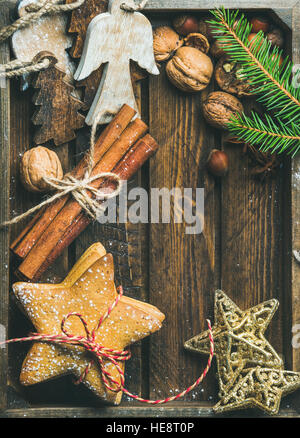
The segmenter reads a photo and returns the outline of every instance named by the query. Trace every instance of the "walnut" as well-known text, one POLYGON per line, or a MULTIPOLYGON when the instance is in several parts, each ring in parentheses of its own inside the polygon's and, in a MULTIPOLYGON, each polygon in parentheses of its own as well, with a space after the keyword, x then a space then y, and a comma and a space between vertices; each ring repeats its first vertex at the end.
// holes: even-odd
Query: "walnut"
POLYGON ((218 62, 215 69, 215 77, 216 81, 221 89, 229 93, 235 94, 238 96, 249 96, 251 93, 251 85, 248 81, 244 79, 244 74, 241 66, 237 63, 228 59, 227 57, 222 57, 218 62))
POLYGON ((23 184, 26 189, 33 192, 43 192, 53 189, 42 179, 45 177, 53 177, 61 180, 63 177, 63 172, 60 160, 55 152, 46 148, 41 146, 38 146, 25 152, 22 158, 20 168, 20 176, 23 184))
POLYGON ((184 40, 184 44, 189 47, 193 47, 201 51, 206 54, 208 53, 210 46, 208 41, 206 37, 203 35, 199 33, 190 33, 184 40))
POLYGON ((268 41, 270 41, 273 46, 276 46, 280 48, 283 48, 284 44, 284 39, 283 34, 281 30, 277 28, 274 29, 266 34, 266 37, 268 41))
POLYGON ((167 63, 166 70, 169 79, 180 90, 188 92, 195 92, 203 90, 209 83, 211 79, 213 71, 213 65, 211 60, 208 56, 197 49, 192 47, 182 47, 177 50, 173 58, 167 63))
POLYGON ((242 114, 243 110, 243 107, 240 101, 235 97, 230 94, 223 92, 211 92, 203 103, 203 114, 207 122, 214 127, 221 129, 227 129, 227 125, 230 121, 231 117, 236 114, 242 114))
POLYGON ((160 26, 154 30, 153 35, 153 46, 155 58, 157 62, 167 61, 177 49, 183 45, 183 41, 182 41, 177 33, 171 28, 167 26, 160 26))

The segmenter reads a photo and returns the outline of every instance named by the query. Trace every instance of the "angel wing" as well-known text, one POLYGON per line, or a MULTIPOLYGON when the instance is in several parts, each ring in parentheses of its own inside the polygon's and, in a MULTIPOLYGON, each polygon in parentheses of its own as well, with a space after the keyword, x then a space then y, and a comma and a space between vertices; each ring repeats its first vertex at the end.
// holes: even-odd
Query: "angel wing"
POLYGON ((103 64, 109 62, 110 58, 110 49, 107 45, 107 39, 112 21, 112 17, 110 13, 102 13, 94 18, 89 24, 84 45, 83 51, 80 62, 74 76, 75 80, 79 81, 84 79, 90 75, 93 71, 98 69, 103 64))
POLYGON ((158 75, 159 71, 156 64, 154 56, 153 47, 153 36, 151 23, 149 21, 143 14, 135 12, 134 16, 133 41, 136 43, 131 47, 133 48, 131 58, 133 61, 137 62, 140 67, 146 70, 151 74, 158 75))

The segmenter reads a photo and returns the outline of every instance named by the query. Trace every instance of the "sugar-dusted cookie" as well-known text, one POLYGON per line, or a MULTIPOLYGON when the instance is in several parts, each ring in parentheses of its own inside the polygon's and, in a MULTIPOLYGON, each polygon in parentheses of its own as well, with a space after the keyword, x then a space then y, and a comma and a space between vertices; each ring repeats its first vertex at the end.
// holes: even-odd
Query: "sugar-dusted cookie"
MULTIPOLYGON (((62 335, 61 323, 64 317, 73 312, 79 313, 87 323, 90 333, 96 327, 100 318, 114 302, 117 296, 117 292, 114 284, 114 270, 112 254, 107 254, 101 243, 96 243, 89 248, 78 261, 63 282, 57 285, 49 284, 15 283, 12 290, 34 325, 38 333, 49 335, 62 335)), ((119 350, 123 350, 129 345, 160 329, 164 316, 157 308, 145 303, 123 296, 102 324, 96 333, 95 342, 105 347, 119 350)), ((66 374, 73 374, 78 379, 91 361, 92 355, 79 346, 52 343, 34 342, 23 363, 20 378, 21 384, 30 385, 41 382, 66 374)), ((94 360, 87 375, 83 378, 83 383, 104 400, 116 404, 120 403, 122 396, 122 391, 116 392, 111 391, 104 385, 98 363, 94 360)), ((66 320, 65 327, 71 335, 87 337, 83 325, 78 317, 71 316, 66 320)), ((105 359, 105 368, 113 377, 116 381, 120 382, 120 375, 115 367, 109 360, 105 359)), ((124 362, 119 362, 121 368, 124 369, 124 362)))

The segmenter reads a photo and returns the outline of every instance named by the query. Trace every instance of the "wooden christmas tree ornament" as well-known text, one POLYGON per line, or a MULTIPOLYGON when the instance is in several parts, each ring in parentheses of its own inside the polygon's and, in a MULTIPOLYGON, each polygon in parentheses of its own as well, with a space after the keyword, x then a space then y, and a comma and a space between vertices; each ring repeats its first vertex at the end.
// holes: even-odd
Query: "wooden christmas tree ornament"
MULTIPOLYGON (((70 48, 72 44, 72 37, 66 34, 67 16, 64 14, 56 14, 54 15, 47 15, 42 17, 28 26, 20 29, 15 32, 12 37, 12 47, 15 57, 19 60, 25 62, 30 62, 40 51, 49 51, 57 58, 57 65, 66 75, 65 79, 72 81, 75 69, 75 65, 66 50, 70 48)), ((38 3, 38 0, 21 0, 18 6, 18 13, 21 18, 27 13, 25 7, 32 4, 38 3)), ((24 88, 27 88, 27 81, 24 88)))
POLYGON ((116 404, 121 402, 122 394, 119 368, 123 374, 125 361, 131 354, 123 350, 129 345, 159 330, 165 317, 155 306, 123 296, 116 302, 118 296, 114 283, 114 270, 112 254, 107 254, 101 243, 95 243, 80 258, 64 281, 57 285, 47 284, 17 283, 13 285, 14 294, 34 325, 41 338, 52 336, 64 336, 65 343, 57 343, 57 338, 51 342, 34 342, 23 363, 20 380, 23 385, 31 385, 67 374, 72 374, 103 400, 116 404), (85 349, 78 344, 70 344, 70 338, 80 337, 90 343, 91 347, 85 349), (99 363, 92 353, 92 343, 97 350, 102 352, 99 363))
POLYGON ((153 47, 153 37, 151 23, 143 14, 136 12, 128 12, 121 9, 123 0, 109 0, 108 12, 96 16, 89 24, 81 60, 74 77, 79 81, 88 77, 103 64, 105 65, 100 84, 94 100, 86 119, 86 123, 91 126, 96 119, 100 124, 109 123, 124 103, 138 110, 134 95, 130 73, 130 60, 137 62, 139 66, 152 74, 159 74, 154 58, 153 47))
POLYGON ((41 52, 33 59, 37 62, 46 57, 51 60, 51 64, 48 69, 39 73, 34 83, 34 87, 40 90, 33 97, 34 104, 40 106, 33 116, 32 120, 35 125, 40 125, 34 136, 34 142, 37 144, 43 144, 52 139, 56 146, 66 143, 72 140, 76 137, 75 130, 82 128, 84 125, 84 116, 78 112, 83 107, 83 103, 73 95, 74 91, 74 87, 65 80, 65 73, 61 69, 57 67, 57 60, 51 53, 45 52, 41 52))

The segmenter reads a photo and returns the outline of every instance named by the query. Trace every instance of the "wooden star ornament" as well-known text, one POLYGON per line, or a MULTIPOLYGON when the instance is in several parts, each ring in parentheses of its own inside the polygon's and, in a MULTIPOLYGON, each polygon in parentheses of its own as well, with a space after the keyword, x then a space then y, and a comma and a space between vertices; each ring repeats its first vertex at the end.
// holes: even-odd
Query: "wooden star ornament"
MULTIPOLYGON (((252 407, 257 407, 270 414, 276 414, 279 409, 281 397, 300 387, 300 374, 284 370, 282 360, 263 335, 279 305, 278 301, 274 299, 264 302, 243 312, 223 291, 217 290, 215 294, 215 324, 212 329, 215 345, 215 353, 217 361, 220 400, 214 408, 215 412, 221 412, 252 407)), ((185 343, 185 348, 192 352, 209 354, 209 343, 208 330, 192 338, 185 343)))
MULTIPOLYGON (((52 335, 63 335, 61 322, 68 314, 76 312, 86 321, 88 330, 92 333, 101 317, 116 300, 117 294, 114 282, 114 269, 112 255, 107 253, 101 243, 96 243, 89 248, 78 261, 63 282, 57 285, 47 284, 17 283, 13 285, 13 290, 17 299, 28 315, 39 334, 52 335)), ((75 345, 39 342, 34 342, 23 363, 20 378, 21 384, 30 385, 45 381, 66 374, 72 374, 78 379, 84 375, 83 383, 101 398, 111 403, 119 404, 122 397, 122 391, 115 392, 107 388, 103 381, 99 364, 95 361, 91 361, 93 355, 80 346, 75 345), (88 366, 90 370, 85 374, 88 366)), ((95 332, 95 342, 104 347, 120 350, 160 329, 165 316, 156 308, 146 303, 122 296, 109 315, 95 332)), ((65 329, 74 336, 87 336, 84 327, 79 317, 72 316, 65 321, 65 329)), ((104 358, 104 369, 111 374, 114 380, 120 383, 120 375, 114 364, 109 359, 104 358)), ((124 372, 124 362, 119 362, 120 367, 124 372)))

